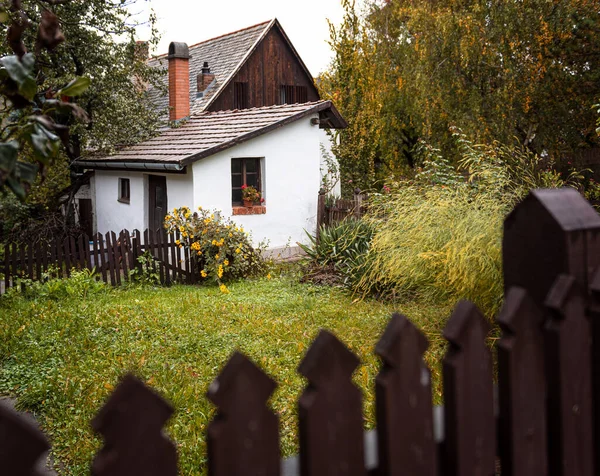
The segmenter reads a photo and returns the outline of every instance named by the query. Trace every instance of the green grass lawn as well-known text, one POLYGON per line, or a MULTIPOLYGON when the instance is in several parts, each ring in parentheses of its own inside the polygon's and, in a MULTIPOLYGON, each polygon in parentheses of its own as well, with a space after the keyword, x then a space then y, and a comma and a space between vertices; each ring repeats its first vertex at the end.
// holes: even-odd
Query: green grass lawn
POLYGON ((84 297, 74 296, 60 301, 44 298, 0 297, 0 395, 17 396, 20 409, 33 411, 51 440, 57 460, 65 467, 64 474, 80 475, 89 474, 89 465, 101 442, 92 432, 89 423, 125 371, 132 371, 172 403, 177 410, 166 430, 178 444, 180 475, 204 474, 205 468, 205 431, 214 409, 205 396, 206 390, 235 348, 241 350, 277 381, 279 386, 272 399, 272 407, 279 413, 283 456, 297 453, 297 432, 296 401, 305 383, 295 371, 307 348, 322 327, 331 330, 360 357, 362 364, 355 374, 356 383, 364 390, 366 427, 374 427, 374 380, 380 364, 372 352, 393 310, 403 312, 425 331, 431 342, 428 360, 434 364, 434 399, 439 402, 441 393, 438 367, 444 345, 439 333, 451 311, 450 305, 409 301, 393 305, 370 301, 357 301, 340 289, 302 284, 291 278, 251 280, 230 284, 231 294, 221 294, 216 287, 177 286, 155 289, 137 287, 105 290, 84 297))

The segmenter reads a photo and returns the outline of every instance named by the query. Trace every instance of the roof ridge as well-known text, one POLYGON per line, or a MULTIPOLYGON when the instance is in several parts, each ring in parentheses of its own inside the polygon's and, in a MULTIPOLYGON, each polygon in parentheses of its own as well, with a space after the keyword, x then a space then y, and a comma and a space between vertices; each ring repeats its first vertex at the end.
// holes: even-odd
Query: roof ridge
POLYGON ((327 102, 329 100, 321 99, 320 100, 309 102, 288 104, 272 105, 249 108, 241 109, 236 109, 213 111, 204 111, 193 115, 189 118, 191 119, 199 117, 205 117, 211 115, 221 115, 235 113, 243 113, 252 111, 265 110, 279 109, 295 107, 302 106, 312 106, 321 103, 327 102))
MULTIPOLYGON (((194 44, 188 46, 189 49, 196 47, 203 44, 229 36, 240 33, 244 31, 271 23, 273 19, 265 21, 246 27, 227 33, 198 42, 194 44)), ((150 58, 160 58, 164 57, 168 55, 168 53, 164 53, 159 55, 153 56, 150 58)))

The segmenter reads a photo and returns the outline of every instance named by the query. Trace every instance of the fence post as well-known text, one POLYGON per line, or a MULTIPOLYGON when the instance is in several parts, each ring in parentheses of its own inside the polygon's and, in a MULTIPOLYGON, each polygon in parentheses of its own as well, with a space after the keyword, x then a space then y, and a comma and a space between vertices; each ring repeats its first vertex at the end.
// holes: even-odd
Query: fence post
POLYGON ((422 357, 428 346, 427 339, 404 315, 394 314, 376 347, 376 353, 383 359, 383 366, 376 379, 376 403, 379 467, 378 475, 386 476, 403 474, 425 476, 435 476, 437 472, 437 450, 434 438, 430 374, 422 357))
POLYGON ((354 215, 356 219, 360 219, 362 215, 361 216, 362 202, 362 194, 361 190, 358 187, 354 189, 354 215))
POLYGON ((491 326, 473 303, 466 301, 459 301, 443 332, 444 336, 449 343, 449 348, 443 360, 444 418, 445 437, 443 471, 449 476, 470 475, 495 475, 496 451, 496 432, 495 428, 492 356, 485 340, 491 326))
POLYGON ((499 453, 502 463, 502 473, 511 476, 548 475, 547 456, 546 381, 544 353, 544 335, 542 330, 545 314, 532 300, 525 289, 513 286, 508 292, 504 305, 497 320, 504 332, 497 346, 498 357, 499 423, 499 453))
POLYGON ((104 437, 105 444, 93 461, 91 473, 94 476, 113 476, 138 474, 148 476, 177 476, 177 457, 175 444, 164 435, 162 428, 174 412, 173 408, 165 400, 148 388, 139 380, 131 375, 126 375, 92 422, 92 428, 104 437))
POLYGON ((207 396, 218 408, 217 414, 208 426, 207 437, 208 461, 208 476, 231 476, 235 475, 256 476, 278 476, 280 472, 280 460, 278 426, 278 417, 269 407, 267 401, 276 388, 276 383, 251 361, 239 352, 235 352, 217 377, 208 388, 207 396))
POLYGON ((359 364, 359 359, 341 342, 332 334, 322 330, 309 349, 298 369, 300 374, 307 378, 308 384, 299 400, 300 472, 301 476, 366 476, 364 459, 362 405, 362 395, 352 380, 352 374, 359 364))
POLYGON ((317 216, 317 221, 316 236, 317 244, 320 240, 320 231, 321 227, 324 223, 325 217, 325 200, 326 194, 324 189, 320 189, 318 197, 317 216))

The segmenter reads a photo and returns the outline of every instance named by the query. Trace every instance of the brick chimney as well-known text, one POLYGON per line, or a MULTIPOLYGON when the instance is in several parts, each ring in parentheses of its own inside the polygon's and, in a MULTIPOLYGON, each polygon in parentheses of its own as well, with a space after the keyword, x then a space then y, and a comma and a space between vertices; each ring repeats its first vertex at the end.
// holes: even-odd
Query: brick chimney
POLYGON ((211 73, 209 67, 208 62, 204 62, 201 72, 197 77, 197 93, 203 93, 208 87, 214 79, 215 75, 211 73))
POLYGON ((190 116, 190 95, 189 72, 189 50, 186 43, 172 42, 169 46, 168 59, 169 81, 169 95, 170 117, 170 121, 177 121, 190 116))

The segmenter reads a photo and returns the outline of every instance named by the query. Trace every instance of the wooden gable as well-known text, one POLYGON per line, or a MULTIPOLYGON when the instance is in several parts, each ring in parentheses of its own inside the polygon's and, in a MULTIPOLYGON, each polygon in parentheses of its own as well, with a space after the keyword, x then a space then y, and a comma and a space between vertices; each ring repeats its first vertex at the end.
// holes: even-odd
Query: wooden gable
POLYGON ((293 48, 277 22, 273 26, 256 46, 234 76, 207 108, 210 112, 243 108, 262 107, 294 102, 311 102, 320 100, 319 94, 311 76, 293 48), (282 90, 286 85, 289 99, 290 86, 294 88, 293 101, 283 101, 282 90), (245 102, 244 107, 240 107, 240 93, 242 89, 245 102), (240 88, 239 83, 246 84, 240 88))

